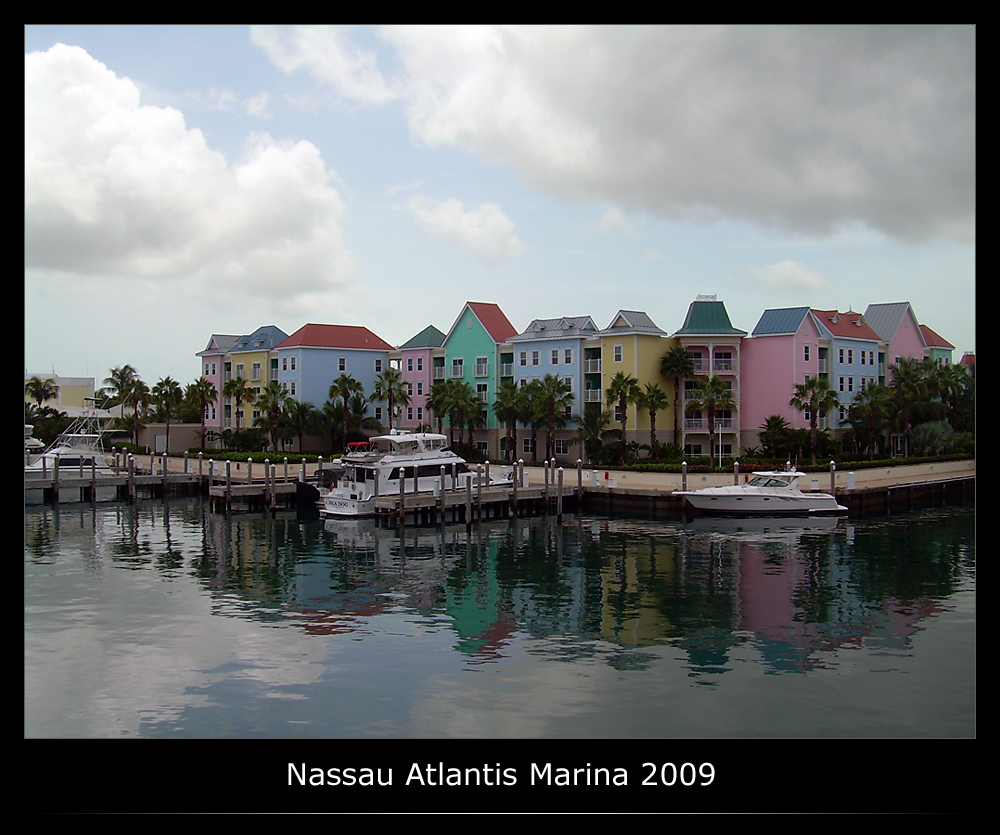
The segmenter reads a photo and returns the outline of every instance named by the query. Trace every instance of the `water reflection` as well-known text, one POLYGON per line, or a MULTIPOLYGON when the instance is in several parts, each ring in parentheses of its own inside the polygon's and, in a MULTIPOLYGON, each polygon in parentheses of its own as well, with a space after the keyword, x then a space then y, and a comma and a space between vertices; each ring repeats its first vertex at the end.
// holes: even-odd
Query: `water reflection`
POLYGON ((216 515, 200 502, 40 509, 25 514, 25 558, 39 565, 81 559, 89 573, 116 570, 151 571, 167 583, 193 576, 212 597, 212 615, 248 619, 295 629, 309 636, 369 634, 380 617, 395 615, 419 618, 424 629, 450 631, 453 647, 469 665, 492 664, 510 656, 518 639, 531 639, 525 649, 562 662, 600 656, 616 670, 646 670, 664 654, 682 658, 691 676, 716 685, 751 648, 765 674, 801 673, 827 665, 842 650, 861 647, 904 650, 922 621, 939 613, 949 597, 974 578, 973 511, 954 510, 860 522, 837 518, 752 520, 698 518, 688 522, 575 516, 558 525, 548 517, 419 528, 381 528, 373 521, 320 520, 314 513, 216 515))

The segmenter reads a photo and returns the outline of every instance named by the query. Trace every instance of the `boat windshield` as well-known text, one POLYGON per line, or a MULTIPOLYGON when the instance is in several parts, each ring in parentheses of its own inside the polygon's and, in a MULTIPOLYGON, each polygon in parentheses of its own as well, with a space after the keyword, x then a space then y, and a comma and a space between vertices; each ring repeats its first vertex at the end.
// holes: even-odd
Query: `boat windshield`
POLYGON ((779 478, 772 476, 768 476, 758 475, 751 479, 748 486, 755 487, 788 487, 792 478, 779 478))

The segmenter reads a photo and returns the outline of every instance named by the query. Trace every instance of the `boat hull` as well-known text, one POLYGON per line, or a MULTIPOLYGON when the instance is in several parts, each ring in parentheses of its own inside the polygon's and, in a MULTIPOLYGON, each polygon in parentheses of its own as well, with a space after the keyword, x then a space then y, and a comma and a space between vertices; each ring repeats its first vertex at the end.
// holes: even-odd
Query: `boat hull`
POLYGON ((691 506, 703 512, 724 514, 797 515, 833 514, 846 512, 847 508, 838 504, 833 496, 826 494, 791 493, 785 496, 778 492, 770 494, 756 494, 737 488, 733 491, 725 492, 725 488, 717 489, 710 488, 706 490, 680 493, 691 506))

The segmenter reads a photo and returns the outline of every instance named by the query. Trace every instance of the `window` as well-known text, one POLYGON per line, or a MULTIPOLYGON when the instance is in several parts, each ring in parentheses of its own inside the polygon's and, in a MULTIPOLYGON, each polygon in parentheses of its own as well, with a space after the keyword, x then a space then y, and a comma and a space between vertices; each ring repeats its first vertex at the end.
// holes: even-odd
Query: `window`
POLYGON ((614 344, 613 349, 614 357, 613 361, 616 363, 621 363, 623 360, 623 346, 622 342, 617 344, 614 344))
POLYGON ((532 350, 532 366, 538 366, 540 363, 540 352, 537 350, 532 350))
POLYGON ((261 363, 257 362, 252 363, 251 380, 261 380, 261 363))
POLYGON ((475 376, 479 377, 488 376, 488 357, 477 357, 476 364, 475 376))
POLYGON ((293 355, 290 359, 290 370, 295 372, 296 368, 296 357, 293 355))
POLYGON ((380 406, 376 406, 374 412, 375 410, 375 419, 380 422, 382 421, 383 412, 383 408, 380 406))
POLYGON ((417 371, 422 371, 423 369, 423 358, 418 356, 417 361, 417 371))
POLYGON ((381 373, 383 369, 383 362, 382 358, 375 358, 374 363, 374 370, 376 374, 381 373))
POLYGON ((810 346, 807 344, 803 346, 803 360, 806 362, 810 362, 810 346))
POLYGON ((561 455, 565 455, 569 454, 569 441, 565 439, 555 439, 555 454, 561 455))
POLYGON ((407 359, 407 371, 411 373, 414 369, 413 357, 407 359))
POLYGON ((407 421, 412 423, 414 416, 414 411, 413 407, 407 407, 407 421))
POLYGON ((290 395, 294 397, 297 393, 296 381, 290 381, 290 395))
POLYGON ((235 368, 235 372, 236 378, 244 378, 244 366, 241 362, 240 364, 236 364, 235 368))
POLYGON ((551 349, 551 365, 559 365, 559 349, 551 349))
POLYGON ((418 406, 417 408, 416 406, 416 414, 418 422, 423 420, 423 407, 418 406))
POLYGON ((284 372, 288 371, 288 360, 287 356, 282 358, 282 363, 281 370, 284 372))
POLYGON ((423 381, 418 381, 416 385, 416 392, 417 396, 423 396, 423 381))
POLYGON ((454 358, 452 362, 451 377, 454 378, 460 378, 464 376, 464 358, 454 358))
POLYGON ((564 364, 572 364, 572 349, 567 347, 564 351, 564 358, 563 360, 564 364))
POLYGON ((413 383, 411 382, 406 384, 407 386, 407 392, 408 396, 413 396, 414 392, 413 383))
POLYGON ((533 455, 535 450, 535 443, 533 438, 529 437, 524 437, 522 440, 522 446, 523 454, 528 455, 533 455))
POLYGON ((488 384, 481 383, 477 385, 477 399, 481 402, 488 402, 488 384))
POLYGON ((346 357, 338 357, 338 372, 346 372, 346 357))
POLYGON ((527 366, 527 351, 521 351, 519 355, 519 364, 523 367, 527 366))

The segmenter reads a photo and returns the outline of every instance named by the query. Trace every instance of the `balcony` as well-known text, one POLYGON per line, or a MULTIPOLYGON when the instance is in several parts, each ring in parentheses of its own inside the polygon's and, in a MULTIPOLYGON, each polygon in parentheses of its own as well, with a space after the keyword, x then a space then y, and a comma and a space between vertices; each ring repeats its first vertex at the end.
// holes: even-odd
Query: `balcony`
MULTIPOLYGON (((475 366, 475 377, 487 377, 489 374, 489 370, 488 363, 477 363, 475 366)), ((460 374, 456 376, 462 376, 460 374)))
POLYGON ((730 358, 721 359, 717 358, 713 360, 713 371, 717 373, 732 373, 735 369, 736 362, 730 358))
POLYGON ((584 391, 584 402, 595 402, 599 403, 603 401, 601 389, 588 389, 584 391))
POLYGON ((602 363, 601 359, 586 359, 584 365, 584 373, 601 373, 602 369, 602 363))
POLYGON ((513 363, 501 363, 500 366, 500 377, 513 377, 514 375, 513 369, 514 367, 513 363))
POLYGON ((432 370, 432 380, 445 380, 445 368, 442 366, 434 366, 432 370))
MULTIPOLYGON (((684 427, 686 431, 709 431, 708 420, 704 418, 685 418, 684 427)), ((724 418, 722 419, 716 419, 716 431, 732 431, 734 427, 734 422, 732 418, 724 418)))

